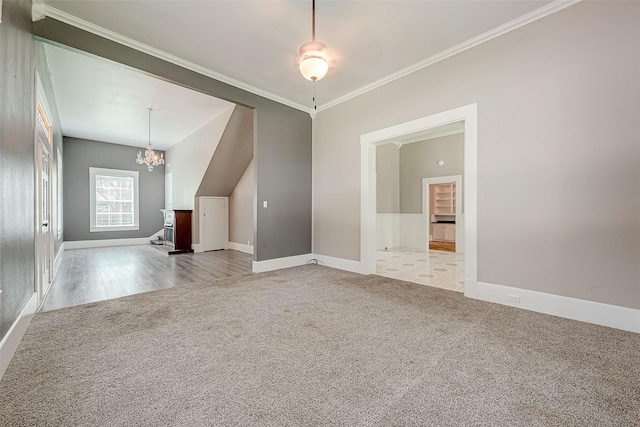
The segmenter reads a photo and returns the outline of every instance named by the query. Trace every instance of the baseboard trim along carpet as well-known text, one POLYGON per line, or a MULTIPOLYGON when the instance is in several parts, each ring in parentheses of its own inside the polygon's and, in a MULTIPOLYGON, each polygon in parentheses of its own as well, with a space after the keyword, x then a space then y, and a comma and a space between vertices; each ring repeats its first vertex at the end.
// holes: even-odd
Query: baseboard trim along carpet
MULTIPOLYGON (((640 310, 552 294, 483 282, 478 282, 466 280, 466 287, 465 296, 471 298, 505 305, 517 308, 556 316, 637 333, 640 333, 640 310), (510 301, 510 297, 516 297, 520 302, 510 301)), ((364 274, 365 269, 361 262, 322 255, 312 254, 306 254, 263 261, 253 262, 253 273, 259 273, 304 265, 314 258, 321 265, 355 273, 364 274)))
POLYGON ((356 261, 345 259, 328 256, 324 255, 312 254, 312 258, 316 259, 319 264, 333 268, 351 272, 363 274, 364 268, 360 261, 356 261))
POLYGON ((552 294, 481 282, 477 282, 477 299, 518 308, 599 325, 637 333, 640 333, 640 310, 552 294))
POLYGON ((37 309, 37 294, 34 293, 25 306, 16 320, 0 342, 0 379, 2 378, 28 327, 31 320, 37 309))
POLYGON ((260 261, 253 261, 252 270, 255 273, 259 273, 271 271, 303 265, 307 264, 309 260, 315 257, 311 254, 301 254, 303 255, 298 255, 273 259, 260 261))

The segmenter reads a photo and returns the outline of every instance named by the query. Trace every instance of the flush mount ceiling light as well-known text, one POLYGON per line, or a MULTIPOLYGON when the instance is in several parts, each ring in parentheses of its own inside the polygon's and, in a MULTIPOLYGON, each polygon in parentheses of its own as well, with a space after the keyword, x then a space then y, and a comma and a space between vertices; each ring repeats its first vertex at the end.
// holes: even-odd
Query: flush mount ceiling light
POLYGON ((313 82, 317 81, 323 78, 328 71, 329 67, 327 48, 324 44, 316 41, 315 38, 315 0, 312 0, 312 41, 306 43, 301 46, 299 51, 300 55, 299 60, 299 66, 301 74, 307 79, 313 82))
POLYGON ((155 151, 151 142, 151 114, 152 108, 148 108, 149 112, 149 136, 148 143, 146 147, 144 158, 142 155, 142 150, 139 151, 137 155, 136 163, 141 165, 146 164, 148 168, 148 171, 152 171, 154 166, 158 166, 165 163, 163 156, 163 153, 157 154, 159 153, 155 151))

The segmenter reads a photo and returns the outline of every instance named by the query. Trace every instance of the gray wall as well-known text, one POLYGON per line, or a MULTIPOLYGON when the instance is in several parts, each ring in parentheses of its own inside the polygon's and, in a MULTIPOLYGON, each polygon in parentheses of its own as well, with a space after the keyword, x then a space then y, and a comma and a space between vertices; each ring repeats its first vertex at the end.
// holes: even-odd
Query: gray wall
MULTIPOLYGON (((461 133, 403 145, 400 150, 400 180, 399 185, 400 213, 408 213, 417 214, 422 213, 422 178, 457 175, 463 175, 464 163, 464 134, 461 133), (438 159, 444 161, 443 167, 437 164, 438 159)), ((463 193, 459 194, 463 197, 463 193)))
POLYGON ((38 36, 118 62, 192 89, 256 109, 254 158, 256 163, 256 200, 269 200, 269 209, 260 208, 256 213, 255 259, 259 261, 311 252, 311 186, 312 182, 311 171, 312 152, 311 137, 311 118, 308 113, 294 109, 132 49, 50 18, 34 23, 34 31, 38 36))
POLYGON ((6 334, 34 292, 34 196, 34 151, 35 71, 30 2, 4 2, 3 7, 2 22, 0 26, 0 219, 0 307, 0 340, 6 334))
POLYGON ((354 260, 360 260, 360 135, 469 104, 478 103, 478 281, 485 282, 640 309, 640 224, 640 83, 640 57, 638 50, 640 35, 640 2, 581 2, 317 114, 314 125, 314 253, 354 260))
POLYGON ((75 138, 65 137, 63 159, 64 229, 65 241, 92 240, 149 237, 163 228, 163 217, 160 210, 164 208, 164 165, 156 166, 150 173, 145 165, 138 165, 135 161, 136 155, 140 148, 75 138), (90 232, 90 186, 89 167, 139 171, 139 205, 140 209, 139 220, 140 225, 138 231, 90 232))
POLYGON ((390 143, 376 146, 376 188, 377 196, 376 200, 377 206, 377 213, 399 213, 400 202, 399 185, 400 151, 398 145, 390 143))

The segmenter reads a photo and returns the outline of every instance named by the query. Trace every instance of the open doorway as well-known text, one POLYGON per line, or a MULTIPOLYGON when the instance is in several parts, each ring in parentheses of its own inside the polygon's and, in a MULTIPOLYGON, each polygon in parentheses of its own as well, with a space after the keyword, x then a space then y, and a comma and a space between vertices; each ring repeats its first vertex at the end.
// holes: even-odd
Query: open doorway
MULTIPOLYGON (((477 276, 477 231, 476 227, 477 197, 477 106, 473 104, 365 134, 361 136, 361 176, 362 180, 361 205, 361 259, 364 273, 375 274, 377 270, 378 250, 381 244, 378 240, 378 202, 376 166, 377 162, 377 147, 392 143, 403 145, 422 140, 427 136, 443 132, 452 133, 452 129, 456 128, 463 130, 463 178, 457 186, 457 192, 462 187, 461 204, 464 210, 464 216, 459 225, 463 239, 461 249, 465 252, 441 252, 454 258, 441 261, 445 264, 459 264, 450 266, 459 269, 456 273, 458 285, 464 286, 465 296, 475 297, 477 276)), ((427 211, 423 205, 422 210, 411 219, 420 222, 423 231, 418 233, 414 232, 401 237, 417 238, 425 241, 423 246, 413 244, 405 253, 389 255, 401 265, 431 259, 427 250, 428 232, 427 211), (422 247, 422 253, 412 250, 416 247, 422 247)), ((398 236, 402 235, 402 228, 398 222, 398 236)), ((389 272, 397 277, 400 269, 396 272, 389 272)), ((394 219, 388 218, 394 227, 394 219)), ((422 188, 422 182, 418 182, 418 187, 422 188)), ((419 274, 431 274, 427 272, 419 274)))
POLYGON ((464 241, 462 204, 464 164, 464 123, 458 122, 433 128, 409 139, 401 138, 391 143, 376 146, 376 196, 377 200, 376 229, 376 274, 421 284, 460 292, 464 291, 464 241))

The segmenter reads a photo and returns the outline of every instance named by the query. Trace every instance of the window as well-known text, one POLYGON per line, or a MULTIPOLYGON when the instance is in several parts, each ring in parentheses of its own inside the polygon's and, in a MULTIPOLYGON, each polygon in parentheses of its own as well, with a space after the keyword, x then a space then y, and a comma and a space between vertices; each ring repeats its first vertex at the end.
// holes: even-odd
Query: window
POLYGON ((96 168, 90 167, 90 184, 91 188, 90 197, 90 232, 133 230, 139 230, 139 211, 138 172, 121 170, 96 168))

